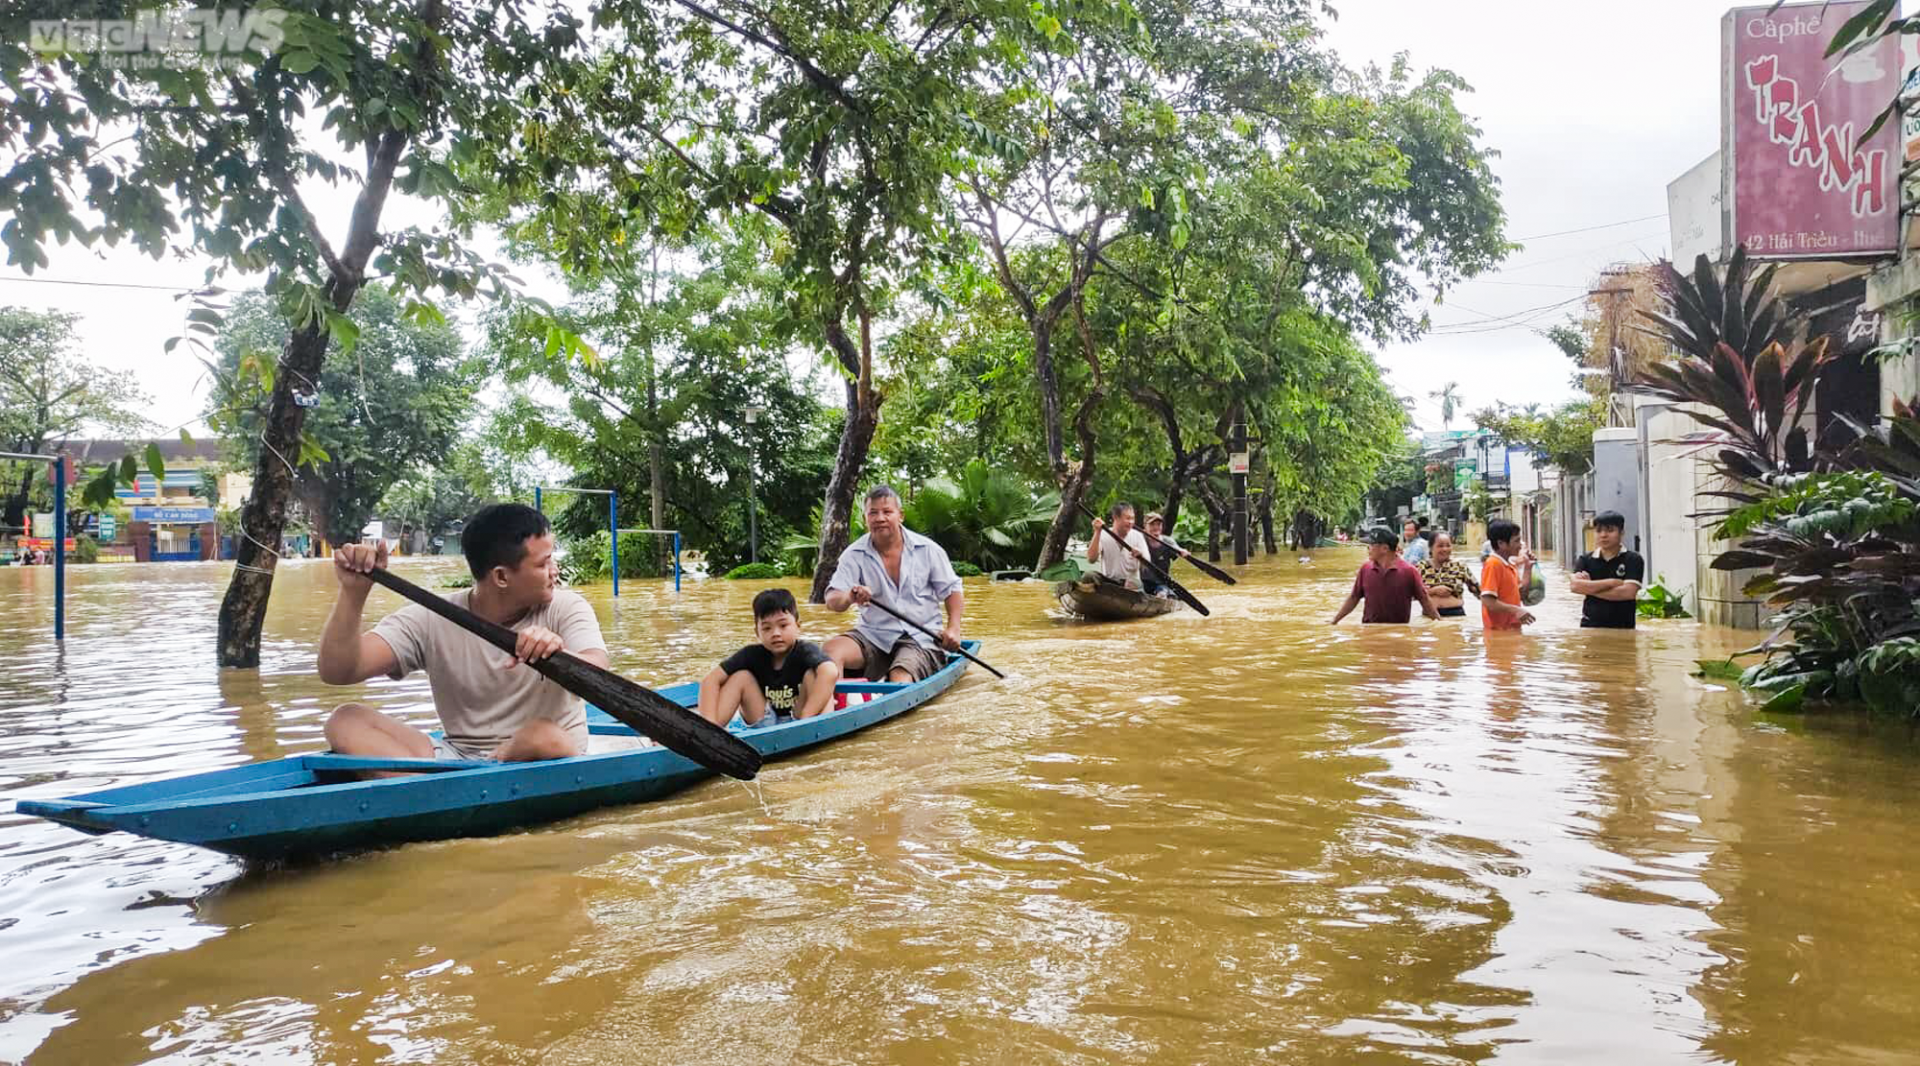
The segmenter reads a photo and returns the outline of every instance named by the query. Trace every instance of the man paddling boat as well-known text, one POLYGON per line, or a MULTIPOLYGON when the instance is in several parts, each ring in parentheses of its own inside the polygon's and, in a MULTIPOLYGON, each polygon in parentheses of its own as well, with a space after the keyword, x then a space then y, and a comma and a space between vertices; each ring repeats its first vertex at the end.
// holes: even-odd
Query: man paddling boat
POLYGON ((866 494, 864 507, 868 532, 848 546, 840 557, 825 598, 828 609, 841 612, 876 599, 927 630, 940 626, 940 608, 944 605, 947 621, 937 641, 885 611, 863 611, 856 628, 830 639, 822 650, 841 667, 842 675, 911 683, 931 676, 947 663, 944 650, 960 649, 964 599, 962 584, 945 550, 937 542, 903 527, 900 498, 893 488, 881 484, 866 494))
POLYGON ((1130 503, 1118 502, 1110 509, 1111 529, 1105 520, 1095 517, 1092 523, 1092 535, 1087 552, 1087 559, 1095 564, 1102 575, 1131 589, 1142 590, 1141 561, 1147 558, 1150 548, 1145 538, 1135 526, 1135 507, 1130 503))
POLYGON ((398 679, 419 668, 426 671, 445 736, 437 738, 358 702, 336 707, 324 729, 334 752, 368 757, 494 759, 506 762, 562 758, 586 753, 588 731, 583 700, 521 664, 544 659, 563 649, 602 669, 610 663, 593 608, 576 592, 556 589, 555 541, 545 516, 522 504, 497 504, 482 508, 465 524, 461 542, 475 585, 447 599, 519 634, 511 657, 420 605, 409 605, 384 618, 370 632, 360 632, 364 605, 374 582, 364 575, 387 564, 386 544, 341 546, 333 556, 341 593, 325 624, 318 657, 318 675, 329 685, 352 685, 383 675, 398 679))

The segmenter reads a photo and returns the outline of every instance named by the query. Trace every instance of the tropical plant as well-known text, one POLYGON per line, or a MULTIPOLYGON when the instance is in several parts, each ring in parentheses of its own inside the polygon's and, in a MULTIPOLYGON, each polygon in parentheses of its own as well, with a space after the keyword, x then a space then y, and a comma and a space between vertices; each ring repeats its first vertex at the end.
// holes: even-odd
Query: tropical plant
POLYGON ((1662 575, 1643 589, 1636 603, 1636 610, 1639 617, 1667 619, 1692 617, 1684 606, 1684 593, 1676 593, 1664 583, 1662 575))
POLYGON ((1742 685, 1771 694, 1769 709, 1794 709, 1806 699, 1863 700, 1874 709, 1920 714, 1919 687, 1900 672, 1909 642, 1920 633, 1920 419, 1909 404, 1896 404, 1892 415, 1871 429, 1842 421, 1855 438, 1846 446, 1812 451, 1802 418, 1826 361, 1824 337, 1795 345, 1790 354, 1780 339, 1786 318, 1766 291, 1771 268, 1752 284, 1745 282, 1746 257, 1738 252, 1718 280, 1703 255, 1689 280, 1668 269, 1673 314, 1654 316, 1683 355, 1677 365, 1650 368, 1636 384, 1665 397, 1709 409, 1688 413, 1713 431, 1714 466, 1730 483, 1718 495, 1732 501, 1715 532, 1741 540, 1711 564, 1721 571, 1759 570, 1742 589, 1781 609, 1772 635, 1753 650, 1766 656, 1742 675, 1742 685))
POLYGON ((786 576, 783 568, 773 564, 761 562, 741 564, 727 572, 725 578, 731 580, 767 580, 776 579, 786 576))
POLYGON ((1429 396, 1438 402, 1444 430, 1450 430, 1450 424, 1462 402, 1457 382, 1449 381, 1441 389, 1430 392, 1429 396))
POLYGON ((956 478, 936 478, 921 488, 903 510, 907 525, 940 543, 955 560, 967 561, 986 569, 1004 568, 1033 558, 1058 508, 1057 492, 1035 493, 1017 479, 976 460, 968 463, 956 478))
MULTIPOLYGON (((1751 280, 1744 249, 1736 249, 1723 275, 1717 279, 1706 255, 1699 256, 1691 278, 1666 265, 1663 291, 1669 302, 1669 312, 1645 312, 1680 354, 1676 361, 1647 366, 1633 383, 1638 390, 1681 403, 1702 405, 1710 411, 1688 410, 1689 415, 1712 431, 1705 445, 1718 445, 1714 463, 1721 473, 1743 483, 1768 474, 1810 470, 1812 459, 1804 416, 1813 398, 1815 380, 1828 359, 1825 336, 1787 346, 1788 317, 1769 287, 1777 266, 1769 266, 1751 280)), ((1737 492, 1730 498, 1749 503, 1752 497, 1737 492)))

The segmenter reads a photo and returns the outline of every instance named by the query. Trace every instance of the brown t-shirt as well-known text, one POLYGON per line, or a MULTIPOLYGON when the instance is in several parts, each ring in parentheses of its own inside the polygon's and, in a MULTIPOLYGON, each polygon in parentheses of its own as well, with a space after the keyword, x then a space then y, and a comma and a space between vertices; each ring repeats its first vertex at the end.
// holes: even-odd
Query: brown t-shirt
POLYGON ((1396 557, 1385 567, 1375 566, 1370 560, 1359 568, 1352 590, 1353 595, 1364 599, 1363 624, 1381 623, 1404 624, 1410 622, 1412 607, 1424 589, 1417 571, 1402 559, 1396 557))
MULTIPOLYGON (((391 647, 397 659, 396 680, 419 668, 427 671, 436 709, 449 744, 468 757, 485 758, 529 721, 546 718, 570 733, 581 753, 587 750, 588 731, 583 701, 524 664, 508 670, 510 655, 419 605, 408 605, 381 620, 372 631, 391 647)), ((531 612, 510 627, 517 632, 538 625, 560 635, 566 651, 574 653, 607 648, 592 608, 578 593, 559 589, 548 604, 531 612)), ((472 590, 463 590, 446 597, 448 601, 467 608, 472 590)))

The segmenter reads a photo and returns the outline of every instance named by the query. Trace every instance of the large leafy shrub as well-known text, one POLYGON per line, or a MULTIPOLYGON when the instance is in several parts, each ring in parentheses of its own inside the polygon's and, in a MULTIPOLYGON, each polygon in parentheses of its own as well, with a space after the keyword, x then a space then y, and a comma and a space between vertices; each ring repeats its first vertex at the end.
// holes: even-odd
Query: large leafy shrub
POLYGON ((1688 413, 1705 427, 1715 469, 1727 480, 1717 534, 1740 540, 1714 560, 1714 568, 1727 571, 1758 570, 1743 589, 1780 609, 1775 633, 1755 649, 1765 658, 1742 675, 1743 685, 1773 694, 1768 707, 1794 709, 1806 698, 1862 700, 1875 709, 1920 715, 1920 674, 1912 670, 1920 619, 1920 420, 1906 403, 1873 428, 1846 422, 1852 441, 1832 448, 1811 450, 1804 415, 1827 359, 1825 338, 1788 344, 1788 320, 1768 291, 1772 267, 1750 282, 1744 253, 1737 252, 1718 279, 1703 255, 1689 278, 1668 267, 1665 287, 1672 313, 1653 316, 1680 355, 1673 364, 1650 367, 1634 384, 1647 392, 1708 409, 1688 413))
POLYGON ((905 506, 906 525, 940 543, 954 560, 970 562, 984 569, 1008 568, 1034 558, 1059 506, 1058 492, 1036 494, 1018 479, 977 460, 968 463, 957 478, 936 478, 921 488, 905 506))

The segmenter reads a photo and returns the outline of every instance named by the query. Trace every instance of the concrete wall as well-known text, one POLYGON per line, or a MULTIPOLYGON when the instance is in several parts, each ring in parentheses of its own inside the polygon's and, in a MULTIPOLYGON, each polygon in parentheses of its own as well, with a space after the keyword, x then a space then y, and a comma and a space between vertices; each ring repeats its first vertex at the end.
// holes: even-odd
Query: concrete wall
POLYGON ((1691 610, 1696 600, 1700 547, 1696 520, 1690 516, 1702 507, 1696 497, 1703 466, 1686 437, 1701 428, 1676 407, 1642 398, 1637 407, 1637 421, 1645 459, 1642 501, 1646 522, 1646 539, 1640 551, 1647 563, 1647 579, 1658 579, 1670 589, 1683 594, 1691 610))
MULTIPOLYGON (((1594 433, 1595 451, 1592 494, 1589 504, 1594 513, 1611 510, 1620 512, 1625 518, 1624 547, 1644 552, 1646 530, 1642 520, 1640 498, 1640 464, 1638 432, 1632 427, 1607 427, 1594 433)), ((1566 557, 1571 558, 1579 553, 1569 551, 1566 557)))

